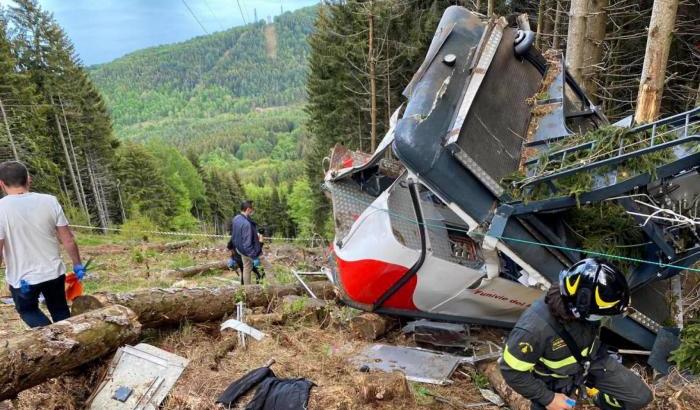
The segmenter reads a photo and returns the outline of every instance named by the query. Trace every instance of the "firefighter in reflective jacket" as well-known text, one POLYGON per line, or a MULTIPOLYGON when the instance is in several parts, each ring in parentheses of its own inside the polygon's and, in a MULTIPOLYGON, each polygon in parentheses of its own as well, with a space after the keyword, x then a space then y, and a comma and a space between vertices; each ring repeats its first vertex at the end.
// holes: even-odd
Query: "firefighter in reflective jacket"
POLYGON ((595 404, 602 409, 639 409, 651 402, 653 397, 650 390, 640 377, 622 365, 601 346, 599 339, 600 321, 603 317, 621 314, 629 305, 629 290, 625 277, 612 265, 596 259, 584 259, 560 274, 559 285, 553 284, 545 298, 537 301, 522 315, 509 336, 500 361, 500 368, 505 381, 517 392, 531 401, 533 409, 559 410, 573 408, 580 392, 587 387, 591 388, 595 404), (578 355, 572 353, 571 349, 580 349, 578 355))

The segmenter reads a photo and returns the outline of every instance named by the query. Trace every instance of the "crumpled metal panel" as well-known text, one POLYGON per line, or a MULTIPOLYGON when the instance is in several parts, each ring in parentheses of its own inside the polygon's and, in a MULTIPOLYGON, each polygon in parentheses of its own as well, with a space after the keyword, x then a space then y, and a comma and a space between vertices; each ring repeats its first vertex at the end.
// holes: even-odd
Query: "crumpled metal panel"
POLYGON ((125 346, 119 349, 112 361, 104 379, 94 395, 88 402, 89 408, 93 410, 122 410, 131 409, 156 410, 173 387, 188 364, 189 360, 142 342, 136 346, 125 346), (113 398, 114 394, 122 387, 133 388, 132 394, 123 402, 113 398))
POLYGON ((450 378, 463 359, 463 358, 445 353, 416 348, 375 344, 368 347, 358 355, 350 359, 352 363, 358 367, 390 373, 396 371, 403 372, 407 380, 411 381, 441 385, 451 384, 450 378))

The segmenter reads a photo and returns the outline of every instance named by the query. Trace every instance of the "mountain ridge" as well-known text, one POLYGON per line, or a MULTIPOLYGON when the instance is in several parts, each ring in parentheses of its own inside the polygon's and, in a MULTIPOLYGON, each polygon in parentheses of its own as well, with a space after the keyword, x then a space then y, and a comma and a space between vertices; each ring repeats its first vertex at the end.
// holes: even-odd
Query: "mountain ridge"
POLYGON ((278 15, 271 24, 260 22, 193 38, 183 42, 157 46, 135 51, 110 62, 89 67, 90 75, 102 92, 113 115, 117 135, 122 138, 139 138, 138 132, 130 126, 153 121, 188 118, 198 119, 233 113, 245 114, 257 107, 278 107, 298 104, 305 102, 306 63, 309 51, 306 39, 313 29, 317 8, 313 6, 278 15))

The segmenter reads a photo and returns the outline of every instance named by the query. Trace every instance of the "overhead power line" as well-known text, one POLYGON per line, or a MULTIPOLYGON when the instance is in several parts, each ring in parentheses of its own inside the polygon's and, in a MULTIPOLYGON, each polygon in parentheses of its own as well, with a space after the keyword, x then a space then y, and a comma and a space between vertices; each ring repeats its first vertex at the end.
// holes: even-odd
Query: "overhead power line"
POLYGON ((186 0, 182 0, 182 2, 185 6, 189 12, 202 29, 203 30, 205 34, 209 34, 208 32, 202 23, 197 17, 196 15, 187 3, 186 0))
POLYGON ((240 2, 240 0, 236 0, 239 10, 240 13, 242 18, 245 25, 247 25, 246 19, 242 8, 240 2))
POLYGON ((223 32, 224 28, 224 27, 219 19, 211 7, 208 1, 207 0, 203 0, 203 1, 210 12, 217 23, 219 27, 223 32))

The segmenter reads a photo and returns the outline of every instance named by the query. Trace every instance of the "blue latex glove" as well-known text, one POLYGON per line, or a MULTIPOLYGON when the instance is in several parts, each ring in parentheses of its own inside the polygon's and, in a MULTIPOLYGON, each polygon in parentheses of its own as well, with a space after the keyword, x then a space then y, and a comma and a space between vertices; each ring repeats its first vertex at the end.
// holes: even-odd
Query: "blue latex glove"
POLYGON ((20 289, 21 293, 25 294, 29 293, 30 289, 30 285, 29 284, 26 280, 22 279, 20 282, 20 289))
POLYGON ((84 277, 86 272, 86 268, 81 264, 77 264, 73 266, 73 271, 75 274, 78 280, 81 281, 84 277))
POLYGON ((237 265, 236 261, 232 258, 229 258, 227 262, 227 265, 229 269, 235 269, 237 265))
POLYGON ((253 263, 253 267, 257 268, 258 267, 260 266, 260 262, 259 258, 254 258, 252 262, 253 263))

